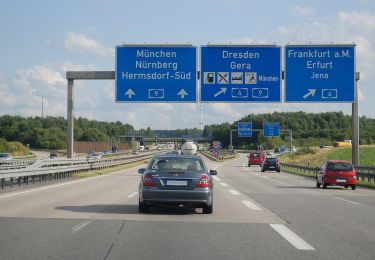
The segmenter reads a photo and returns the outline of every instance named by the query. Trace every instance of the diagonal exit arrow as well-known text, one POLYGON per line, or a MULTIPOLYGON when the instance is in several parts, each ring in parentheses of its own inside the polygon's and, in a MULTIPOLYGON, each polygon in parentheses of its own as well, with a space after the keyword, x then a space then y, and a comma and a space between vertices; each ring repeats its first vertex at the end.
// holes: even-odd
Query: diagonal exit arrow
POLYGON ((227 89, 228 88, 220 88, 222 89, 218 92, 214 94, 214 96, 215 98, 221 94, 225 94, 227 89))
POLYGON ((125 95, 127 95, 129 99, 132 98, 133 95, 135 95, 135 93, 130 87, 125 93, 125 95))
POLYGON ((182 89, 176 94, 182 98, 180 99, 184 99, 185 95, 189 95, 188 94, 184 89, 182 89))
POLYGON ((309 92, 304 95, 303 98, 305 99, 310 96, 314 96, 316 91, 316 89, 308 89, 309 92))

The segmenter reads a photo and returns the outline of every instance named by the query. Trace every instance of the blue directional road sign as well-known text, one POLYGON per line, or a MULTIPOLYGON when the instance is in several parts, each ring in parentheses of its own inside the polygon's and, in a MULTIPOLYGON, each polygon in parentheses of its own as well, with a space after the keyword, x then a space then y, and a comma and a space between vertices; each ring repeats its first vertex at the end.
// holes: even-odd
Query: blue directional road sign
POLYGON ((263 125, 263 136, 266 137, 273 137, 278 136, 280 135, 280 131, 279 122, 264 122, 263 125))
POLYGON ((201 75, 200 79, 201 85, 201 96, 200 98, 202 102, 281 102, 281 47, 273 45, 261 46, 253 45, 229 46, 220 46, 210 45, 201 47, 201 75))
POLYGON ((238 122, 238 137, 252 137, 252 122, 238 122))
POLYGON ((116 47, 116 102, 197 102, 197 78, 196 74, 197 66, 197 62, 196 47, 189 45, 164 45, 160 46, 152 45, 125 45, 116 47))
POLYGON ((355 45, 322 45, 314 46, 306 45, 287 45, 285 48, 285 102, 354 102, 355 72, 355 45))

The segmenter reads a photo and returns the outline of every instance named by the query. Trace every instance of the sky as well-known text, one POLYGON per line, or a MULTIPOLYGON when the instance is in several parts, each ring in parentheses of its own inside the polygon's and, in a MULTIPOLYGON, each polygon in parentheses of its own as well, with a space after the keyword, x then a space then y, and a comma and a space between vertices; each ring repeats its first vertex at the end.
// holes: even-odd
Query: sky
MULTIPOLYGON (((286 0, 280 1, 260 0, 163 0, 153 1, 101 0, 93 1, 73 0, 57 1, 41 0, 25 1, 17 0, 0 2, 0 115, 42 116, 42 102, 45 116, 67 116, 67 88, 66 71, 94 70, 115 71, 115 45, 127 43, 177 43, 181 44, 190 43, 199 47, 208 43, 233 44, 276 44, 282 46, 288 44, 351 44, 356 43, 356 70, 362 75, 358 82, 360 115, 375 118, 375 72, 375 0, 286 0)), ((200 127, 200 107, 202 111, 202 125, 219 124, 225 122, 231 123, 246 115, 251 114, 291 111, 319 112, 342 111, 346 114, 351 114, 351 104, 323 103, 318 104, 304 103, 201 103, 159 103, 155 104, 141 103, 115 103, 115 83, 113 79, 101 81, 75 81, 75 117, 83 117, 104 121, 129 123, 137 129, 151 127, 151 129, 171 129, 200 127)))

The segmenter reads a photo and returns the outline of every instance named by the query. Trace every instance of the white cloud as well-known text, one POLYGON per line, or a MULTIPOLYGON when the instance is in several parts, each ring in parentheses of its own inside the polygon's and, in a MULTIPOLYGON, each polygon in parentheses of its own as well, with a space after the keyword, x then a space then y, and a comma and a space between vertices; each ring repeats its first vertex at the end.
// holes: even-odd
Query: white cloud
POLYGON ((310 16, 314 14, 315 12, 314 8, 308 7, 295 6, 291 8, 291 12, 297 15, 303 16, 307 17, 305 16, 310 16))
POLYGON ((114 50, 113 48, 109 48, 102 45, 93 39, 88 38, 84 35, 73 32, 67 32, 64 41, 64 45, 66 49, 73 52, 82 53, 86 53, 93 54, 98 56, 114 58, 114 50))

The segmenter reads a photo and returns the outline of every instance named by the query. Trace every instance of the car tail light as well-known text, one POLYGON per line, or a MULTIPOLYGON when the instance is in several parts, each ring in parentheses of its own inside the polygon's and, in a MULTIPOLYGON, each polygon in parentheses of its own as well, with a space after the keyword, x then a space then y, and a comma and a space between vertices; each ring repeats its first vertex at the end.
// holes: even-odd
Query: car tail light
POLYGON ((152 179, 152 174, 150 173, 148 173, 144 175, 143 180, 143 186, 152 187, 156 186, 155 182, 152 179))
POLYGON ((197 185, 197 188, 206 188, 211 187, 211 185, 209 177, 207 175, 203 175, 201 179, 197 185))

